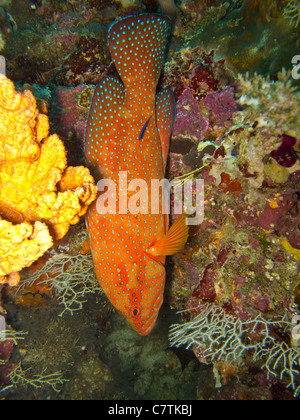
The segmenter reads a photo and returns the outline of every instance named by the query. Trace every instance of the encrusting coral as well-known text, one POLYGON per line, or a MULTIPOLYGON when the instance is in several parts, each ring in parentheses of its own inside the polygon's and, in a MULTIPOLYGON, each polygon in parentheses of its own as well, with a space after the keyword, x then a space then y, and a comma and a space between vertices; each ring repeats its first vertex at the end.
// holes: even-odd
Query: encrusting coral
POLYGON ((4 76, 0 75, 0 193, 0 283, 7 282, 12 285, 17 284, 19 277, 17 272, 26 266, 30 265, 46 252, 52 245, 54 240, 61 239, 68 231, 70 224, 75 224, 79 221, 79 217, 85 214, 88 206, 96 197, 96 187, 88 169, 83 167, 67 167, 66 153, 63 143, 56 134, 49 136, 49 124, 47 116, 39 113, 36 107, 36 101, 31 91, 16 92, 13 83, 4 76))
MULTIPOLYGON (((238 103, 243 109, 235 113, 233 118, 234 124, 228 132, 226 137, 222 144, 228 154, 225 159, 220 159, 210 173, 221 182, 221 172, 231 173, 234 178, 238 177, 247 181, 249 192, 247 196, 250 202, 256 200, 258 191, 262 184, 268 171, 268 176, 274 178, 270 173, 270 168, 266 163, 266 158, 276 152, 282 143, 284 136, 291 136, 296 139, 300 136, 299 126, 300 104, 297 88, 292 85, 290 72, 284 70, 277 75, 277 81, 273 81, 269 78, 256 74, 252 77, 239 75, 238 103), (236 159, 231 152, 238 147, 239 152, 236 159)), ((295 164, 288 168, 283 168, 287 173, 287 178, 292 173, 300 169, 296 158, 295 164)), ((278 163, 274 162, 276 170, 278 163)))

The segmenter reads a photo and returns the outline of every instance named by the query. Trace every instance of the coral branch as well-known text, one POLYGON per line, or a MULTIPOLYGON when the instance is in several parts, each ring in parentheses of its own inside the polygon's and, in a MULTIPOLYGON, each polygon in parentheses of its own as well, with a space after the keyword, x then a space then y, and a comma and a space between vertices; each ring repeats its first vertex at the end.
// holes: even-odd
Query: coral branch
POLYGON ((60 392, 59 386, 63 385, 63 384, 69 380, 63 379, 61 372, 57 372, 50 374, 44 374, 44 372, 38 375, 35 375, 31 377, 28 374, 30 368, 25 370, 21 367, 21 362, 17 367, 13 369, 9 376, 11 382, 14 387, 16 387, 19 385, 29 385, 35 388, 39 388, 46 385, 50 386, 55 392, 60 392))
POLYGON ((15 294, 20 294, 24 288, 28 288, 43 276, 45 279, 39 284, 47 284, 58 300, 62 304, 63 308, 60 317, 67 311, 73 314, 73 312, 82 309, 82 305, 85 301, 85 296, 89 293, 93 293, 101 291, 100 287, 96 278, 91 254, 83 255, 72 255, 65 253, 59 253, 51 249, 52 256, 41 269, 29 278, 21 279, 15 294))
POLYGON ((238 359, 246 352, 252 351, 254 361, 259 358, 264 359, 263 367, 267 370, 268 376, 272 374, 277 376, 279 371, 280 380, 287 376, 289 382, 287 386, 292 388, 295 392, 296 397, 300 391, 300 386, 296 386, 296 378, 299 379, 300 348, 291 348, 287 343, 278 341, 272 332, 274 328, 280 326, 286 329, 294 325, 286 319, 286 316, 276 319, 266 320, 260 314, 256 318, 245 321, 228 314, 220 307, 214 304, 207 304, 199 305, 200 314, 190 321, 184 324, 178 324, 171 326, 169 336, 171 345, 178 347, 183 344, 187 348, 194 346, 201 352, 202 358, 208 362, 228 361, 232 362, 238 359))

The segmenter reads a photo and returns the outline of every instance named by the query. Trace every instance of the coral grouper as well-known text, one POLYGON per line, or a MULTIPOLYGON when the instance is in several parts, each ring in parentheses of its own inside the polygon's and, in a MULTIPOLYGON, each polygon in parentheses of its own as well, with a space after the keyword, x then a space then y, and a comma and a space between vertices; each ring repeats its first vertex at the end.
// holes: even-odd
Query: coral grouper
MULTIPOLYGON (((130 208, 130 203, 141 182, 150 188, 152 179, 160 180, 164 178, 170 136, 174 120, 175 108, 173 96, 169 91, 165 90, 156 95, 156 89, 162 67, 169 30, 169 21, 167 17, 159 15, 143 14, 122 19, 112 24, 109 30, 108 37, 111 54, 122 81, 109 77, 99 83, 95 90, 88 118, 85 137, 86 158, 98 181, 109 180, 116 188, 107 189, 99 192, 98 199, 90 206, 87 216, 87 222, 97 278, 109 299, 139 334, 146 335, 152 330, 162 303, 165 280, 165 255, 171 255, 182 249, 186 241, 188 233, 185 216, 181 215, 169 230, 167 217, 159 205, 159 211, 153 211, 157 202, 149 200, 139 204, 145 211, 135 211, 130 208), (115 197, 116 211, 112 211, 114 206, 105 214, 101 202, 106 203, 115 197), (126 186, 134 181, 136 186, 133 190, 126 186), (102 199, 107 193, 107 201, 102 199)), ((156 196, 161 201, 163 192, 156 196)))

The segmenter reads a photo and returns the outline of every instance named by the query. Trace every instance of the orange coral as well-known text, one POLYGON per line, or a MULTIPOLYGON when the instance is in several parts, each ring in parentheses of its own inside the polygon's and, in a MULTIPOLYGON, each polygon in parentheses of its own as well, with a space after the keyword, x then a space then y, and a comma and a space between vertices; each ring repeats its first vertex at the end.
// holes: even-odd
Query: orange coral
POLYGON ((235 194, 235 195, 239 195, 242 190, 241 184, 238 178, 237 178, 233 180, 232 181, 230 175, 223 172, 221 174, 221 183, 219 186, 219 188, 223 190, 225 192, 231 192, 235 194))
POLYGON ((63 143, 56 134, 49 136, 49 124, 47 116, 38 112, 35 99, 30 91, 16 92, 13 83, 4 76, 0 75, 0 206, 0 282, 16 283, 18 278, 17 274, 12 274, 31 264, 51 247, 54 239, 60 239, 67 233, 70 224, 75 224, 86 211, 88 205, 96 198, 96 188, 93 178, 85 167, 67 167, 66 153, 63 143))

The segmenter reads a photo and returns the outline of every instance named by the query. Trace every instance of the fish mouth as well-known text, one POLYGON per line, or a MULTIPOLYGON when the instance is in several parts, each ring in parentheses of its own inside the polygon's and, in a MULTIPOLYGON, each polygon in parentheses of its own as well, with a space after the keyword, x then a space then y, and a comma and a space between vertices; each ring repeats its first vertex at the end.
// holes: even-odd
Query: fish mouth
POLYGON ((142 336, 145 336, 149 334, 153 328, 156 323, 158 315, 158 311, 153 317, 153 319, 149 322, 147 319, 143 321, 142 319, 142 326, 141 324, 139 325, 131 318, 127 318, 127 320, 135 331, 142 336))

